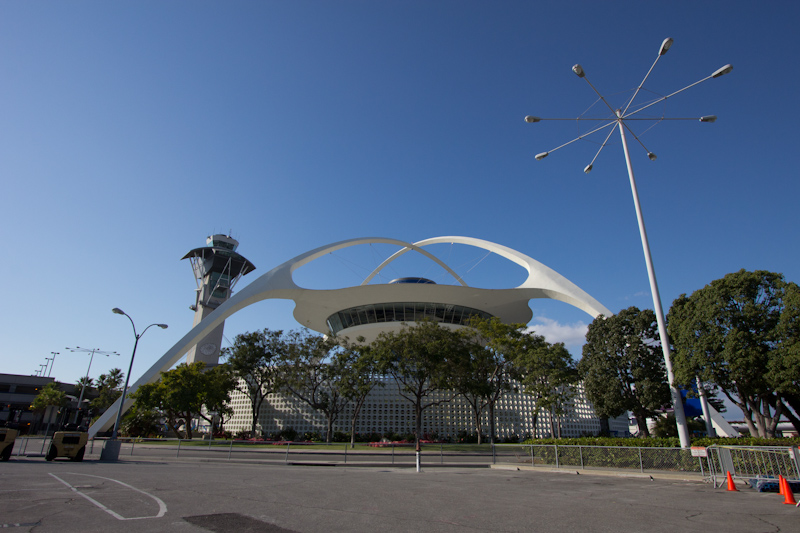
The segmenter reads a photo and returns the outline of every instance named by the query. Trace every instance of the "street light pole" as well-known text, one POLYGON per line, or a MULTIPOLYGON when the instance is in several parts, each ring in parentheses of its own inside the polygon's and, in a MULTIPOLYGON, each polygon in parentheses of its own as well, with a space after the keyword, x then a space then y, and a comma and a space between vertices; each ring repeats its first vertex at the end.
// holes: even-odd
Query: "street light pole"
POLYGON ((116 314, 120 314, 126 316, 131 323, 135 337, 135 341, 128 372, 126 376, 125 382, 120 400, 120 404, 111 438, 111 440, 116 440, 118 433, 126 395, 133 364, 139 340, 146 332, 150 327, 155 326, 165 329, 169 326, 165 324, 151 324, 144 329, 141 334, 137 334, 134 322, 130 316, 118 308, 115 308, 111 311, 116 314))
POLYGON ((47 376, 45 377, 50 377, 56 356, 60 354, 60 352, 51 352, 52 358, 46 358, 46 360, 50 361, 49 369, 47 372, 47 376))
MULTIPOLYGON (((64 348, 73 352, 83 352, 90 353, 90 359, 85 378, 82 384, 80 396, 78 402, 78 412, 81 410, 82 402, 84 397, 86 386, 89 381, 89 374, 93 359, 95 353, 108 356, 113 354, 119 356, 120 354, 115 351, 109 352, 96 349, 90 349, 78 347, 74 348, 64 348)), ((78 414, 76 411, 75 423, 77 423, 78 414)))
POLYGON ((648 150, 625 121, 698 120, 705 123, 713 123, 718 119, 714 114, 697 118, 642 118, 634 116, 644 110, 709 79, 717 78, 732 71, 732 65, 725 65, 710 75, 679 90, 636 109, 632 109, 632 105, 660 58, 669 50, 673 43, 673 39, 667 38, 662 42, 656 59, 630 99, 622 109, 614 109, 605 98, 589 81, 582 66, 577 64, 572 67, 573 72, 579 77, 585 80, 605 105, 612 112, 612 116, 600 119, 588 118, 544 118, 533 116, 525 116, 525 122, 536 123, 546 120, 568 120, 587 121, 594 120, 606 123, 592 129, 586 133, 549 151, 540 153, 535 156, 536 161, 543 159, 555 151, 602 130, 609 128, 605 139, 589 165, 584 168, 584 173, 589 173, 593 168, 594 163, 616 128, 619 128, 626 162, 648 274, 665 364, 681 446, 686 449, 691 445, 680 391, 674 382, 669 341, 659 292, 631 161, 626 135, 626 129, 645 150, 650 160, 655 161, 657 156, 648 150))

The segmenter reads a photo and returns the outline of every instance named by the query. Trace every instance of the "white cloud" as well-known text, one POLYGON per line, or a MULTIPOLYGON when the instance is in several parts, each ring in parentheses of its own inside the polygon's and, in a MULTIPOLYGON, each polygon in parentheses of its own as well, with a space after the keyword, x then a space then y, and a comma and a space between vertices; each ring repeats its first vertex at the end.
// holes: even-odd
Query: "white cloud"
POLYGON ((534 318, 533 323, 529 324, 527 331, 533 331, 539 335, 543 335, 548 342, 552 343, 563 342, 569 351, 575 355, 580 356, 582 346, 585 344, 585 338, 588 327, 588 323, 578 322, 571 324, 562 324, 550 318, 540 316, 534 318))

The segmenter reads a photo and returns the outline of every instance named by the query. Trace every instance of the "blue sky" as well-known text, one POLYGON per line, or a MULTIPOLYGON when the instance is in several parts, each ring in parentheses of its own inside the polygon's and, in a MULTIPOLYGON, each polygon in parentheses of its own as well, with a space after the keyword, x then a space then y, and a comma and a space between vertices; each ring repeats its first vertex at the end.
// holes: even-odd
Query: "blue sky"
MULTIPOLYGON (((641 137, 659 159, 651 163, 642 149, 632 145, 633 160, 664 305, 740 268, 772 270, 800 282, 796 205, 800 190, 794 158, 798 147, 795 57, 797 2, 490 2, 409 0, 313 2, 6 2, 0 5, 0 172, 4 199, 0 217, 3 239, 2 373, 32 374, 56 350, 52 376, 70 383, 86 372, 88 356, 63 349, 78 346, 118 351, 123 357, 94 359, 92 377, 116 365, 126 370, 134 339, 128 321, 109 310, 119 306, 133 317, 140 330, 153 321, 170 324, 168 330, 151 329, 140 343, 132 375, 138 377, 191 328, 195 286, 185 254, 215 232, 230 232, 242 242, 239 251, 259 268, 239 285, 312 248, 353 237, 380 236, 413 241, 444 235, 474 236, 514 248, 557 270, 615 312, 628 306, 653 307, 620 143, 615 136, 587 176, 583 174, 598 145, 584 140, 535 162, 534 155, 573 139, 579 132, 573 122, 524 123, 523 116, 576 117, 594 105, 595 93, 570 71, 579 62, 598 90, 619 102, 640 82, 666 36, 676 40, 648 80, 646 98, 671 93, 731 62, 734 72, 684 92, 654 111, 671 117, 719 115, 717 123, 662 122, 641 137)), ((309 287, 339 287, 356 284, 391 251, 376 245, 367 251, 333 256, 297 276, 309 287)), ((533 327, 553 341, 566 340, 577 357, 588 315, 559 302, 532 301, 533 327)), ((479 251, 438 249, 472 286, 514 286, 521 276, 479 251)), ((251 307, 227 321, 226 337, 258 328, 295 328, 289 302, 268 301, 251 307)), ((411 260, 395 273, 435 277, 422 263, 411 260)))

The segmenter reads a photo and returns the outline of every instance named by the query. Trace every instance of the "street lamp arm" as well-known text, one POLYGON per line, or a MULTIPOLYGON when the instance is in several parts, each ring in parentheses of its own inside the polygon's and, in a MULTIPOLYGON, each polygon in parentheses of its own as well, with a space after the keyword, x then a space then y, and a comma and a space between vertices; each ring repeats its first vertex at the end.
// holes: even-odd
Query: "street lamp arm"
POLYGON ((603 95, 597 90, 584 74, 584 75, 581 76, 594 91, 605 104, 612 112, 615 112, 614 108, 610 105, 603 95))
MULTIPOLYGON (((141 334, 137 335, 137 339, 142 337, 144 334, 150 327, 155 326, 161 327, 162 329, 166 329, 168 325, 162 324, 154 323, 149 325, 143 330, 141 334)), ((134 329, 134 334, 135 332, 135 327, 134 329)))
MULTIPOLYGON (((636 98, 638 94, 643 87, 647 79, 655 67, 657 63, 661 57, 666 51, 664 48, 664 43, 662 46, 657 57, 639 85, 631 98, 622 112, 623 117, 625 115, 633 102, 636 98)), ((663 42, 672 41, 668 39, 663 42)), ((669 45, 665 48, 669 48, 669 45)))
POLYGON ((126 316, 129 320, 132 326, 134 335, 137 340, 141 336, 137 334, 134 322, 130 316, 119 308, 114 308, 113 307, 112 312, 116 314, 120 314, 126 316))
POLYGON ((584 168, 584 172, 588 174, 592 169, 595 161, 601 152, 616 129, 617 128, 612 128, 603 142, 600 147, 596 154, 588 166, 584 168))
POLYGON ((616 125, 616 121, 613 121, 598 127, 570 141, 559 146, 547 152, 548 154, 567 146, 592 134, 605 128, 616 125))
MULTIPOLYGON (((718 71, 713 74, 695 82, 687 86, 661 98, 632 112, 627 116, 623 116, 628 121, 628 117, 637 114, 646 109, 666 100, 671 97, 712 78, 717 77, 723 74, 716 75, 718 71)), ((728 65, 728 67, 733 68, 728 65)), ((723 70, 725 67, 724 68, 719 70, 723 70)))
POLYGON ((646 147, 636 134, 632 131, 630 127, 625 124, 624 121, 619 121, 621 122, 623 127, 631 134, 647 153, 651 160, 655 160, 655 158, 653 154, 646 147))

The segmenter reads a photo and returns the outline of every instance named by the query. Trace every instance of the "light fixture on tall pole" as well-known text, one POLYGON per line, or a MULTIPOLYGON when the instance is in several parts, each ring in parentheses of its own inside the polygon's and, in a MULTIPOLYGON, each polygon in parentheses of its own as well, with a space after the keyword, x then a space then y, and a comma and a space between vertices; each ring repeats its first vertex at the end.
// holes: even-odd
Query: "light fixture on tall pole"
POLYGON ((120 404, 114 428, 112 434, 111 439, 116 441, 121 420, 122 413, 130 376, 139 340, 146 332, 150 327, 155 326, 165 329, 169 326, 168 325, 155 323, 148 326, 139 334, 137 334, 134 322, 130 316, 118 308, 113 308, 112 312, 116 314, 124 315, 130 320, 133 330, 135 338, 135 342, 132 354, 128 373, 126 375, 125 383, 120 400, 120 404))
POLYGON ((664 117, 650 118, 637 115, 643 111, 709 79, 717 78, 732 71, 732 67, 729 63, 708 76, 679 90, 636 108, 632 108, 633 103, 659 60, 672 47, 673 39, 668 37, 661 44, 658 55, 642 81, 622 109, 614 109, 606 99, 589 81, 581 65, 577 64, 571 68, 575 74, 586 81, 612 114, 604 118, 544 118, 533 116, 525 116, 525 122, 536 123, 547 120, 599 121, 605 123, 591 129, 586 133, 549 151, 540 153, 535 156, 535 160, 541 160, 557 150, 602 130, 608 129, 607 135, 591 162, 583 169, 586 174, 592 170, 594 163, 615 130, 619 128, 640 233, 665 363, 681 446, 686 449, 691 444, 680 392, 674 382, 669 343, 664 316, 635 180, 627 141, 626 130, 642 147, 651 161, 656 161, 656 155, 647 149, 639 138, 628 125, 628 121, 697 120, 706 123, 714 123, 718 117, 712 115, 692 118, 668 118, 664 117))
POLYGON ((45 377, 50 377, 56 356, 60 354, 60 352, 51 352, 52 358, 46 358, 50 363, 50 367, 48 371, 47 372, 47 376, 45 377))
MULTIPOLYGON (((73 348, 68 347, 64 348, 73 352, 81 352, 90 353, 90 359, 85 378, 82 384, 80 396, 78 402, 78 410, 80 412, 85 392, 86 386, 89 381, 89 374, 93 359, 93 357, 96 353, 102 355, 109 356, 113 354, 119 356, 120 354, 115 351, 107 352, 109 351, 102 351, 98 349, 92 349, 77 347, 73 348)), ((76 412, 75 422, 77 423, 77 414, 76 412)))

